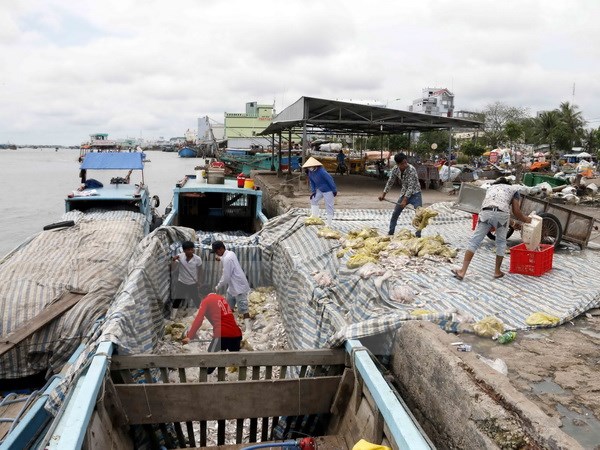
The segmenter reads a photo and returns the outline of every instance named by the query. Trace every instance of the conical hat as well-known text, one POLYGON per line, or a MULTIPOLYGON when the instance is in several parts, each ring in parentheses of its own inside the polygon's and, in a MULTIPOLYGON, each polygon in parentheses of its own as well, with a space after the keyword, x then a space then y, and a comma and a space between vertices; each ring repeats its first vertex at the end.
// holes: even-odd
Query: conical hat
POLYGON ((313 157, 309 157, 309 159, 303 164, 302 168, 308 168, 313 167, 322 166, 322 163, 317 160, 313 157))

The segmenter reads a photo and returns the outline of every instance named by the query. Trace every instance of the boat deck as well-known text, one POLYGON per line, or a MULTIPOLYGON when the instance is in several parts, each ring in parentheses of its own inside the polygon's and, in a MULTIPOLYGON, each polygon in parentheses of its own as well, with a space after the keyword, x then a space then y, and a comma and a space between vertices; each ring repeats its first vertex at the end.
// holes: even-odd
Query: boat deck
POLYGON ((262 196, 262 191, 246 188, 239 188, 237 185, 237 180, 229 179, 225 179, 223 184, 209 184, 205 182, 201 182, 195 177, 188 175, 188 179, 183 186, 174 188, 176 192, 195 192, 199 191, 206 192, 233 193, 240 193, 249 195, 262 196))
POLYGON ((86 195, 84 194, 92 190, 90 188, 81 192, 83 195, 71 197, 66 200, 71 202, 76 201, 103 200, 126 200, 139 198, 142 192, 137 185, 129 184, 117 184, 113 185, 106 185, 102 188, 94 189, 96 191, 96 195, 86 195))
POLYGON ((6 419, 15 419, 19 414, 24 415, 26 411, 21 411, 25 405, 28 409, 32 404, 26 405, 29 396, 20 394, 15 396, 5 397, 0 401, 0 418, 3 418, 0 422, 0 442, 4 440, 13 424, 13 422, 6 419))

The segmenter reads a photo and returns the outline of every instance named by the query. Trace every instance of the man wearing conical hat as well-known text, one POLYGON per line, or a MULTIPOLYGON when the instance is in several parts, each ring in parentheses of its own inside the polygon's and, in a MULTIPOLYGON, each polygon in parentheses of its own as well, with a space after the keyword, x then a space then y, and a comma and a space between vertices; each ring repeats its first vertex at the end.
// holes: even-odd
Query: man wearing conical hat
POLYGON ((311 156, 303 165, 303 169, 307 169, 311 192, 310 198, 311 206, 311 216, 319 217, 320 212, 319 203, 321 199, 324 199, 327 217, 327 226, 331 226, 334 214, 334 198, 337 194, 337 189, 332 176, 328 173, 320 162, 311 156))

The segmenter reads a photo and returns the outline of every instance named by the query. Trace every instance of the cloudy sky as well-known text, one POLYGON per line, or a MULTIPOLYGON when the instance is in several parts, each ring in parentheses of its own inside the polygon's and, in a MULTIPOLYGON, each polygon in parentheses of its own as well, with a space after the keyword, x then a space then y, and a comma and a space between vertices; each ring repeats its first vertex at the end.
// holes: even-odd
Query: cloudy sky
POLYGON ((78 145, 96 131, 109 133, 111 138, 140 137, 151 139, 183 135, 187 128, 197 128, 197 118, 206 115, 222 123, 224 112, 244 112, 246 102, 274 103, 278 112, 303 95, 334 99, 377 100, 393 108, 406 109, 425 87, 446 87, 454 91, 456 110, 480 110, 494 101, 529 108, 530 112, 556 108, 561 102, 574 100, 592 127, 600 126, 600 0, 482 0, 348 1, 296 0, 275 1, 211 0, 23 0, 0 2, 0 143, 78 145))

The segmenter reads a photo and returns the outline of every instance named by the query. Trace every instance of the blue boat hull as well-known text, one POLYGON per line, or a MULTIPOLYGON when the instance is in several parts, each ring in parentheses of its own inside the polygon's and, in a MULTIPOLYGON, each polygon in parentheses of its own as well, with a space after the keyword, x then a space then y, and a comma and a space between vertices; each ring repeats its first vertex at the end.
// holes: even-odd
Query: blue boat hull
POLYGON ((180 157, 188 158, 197 157, 197 150, 187 147, 180 149, 179 152, 178 151, 180 157))

